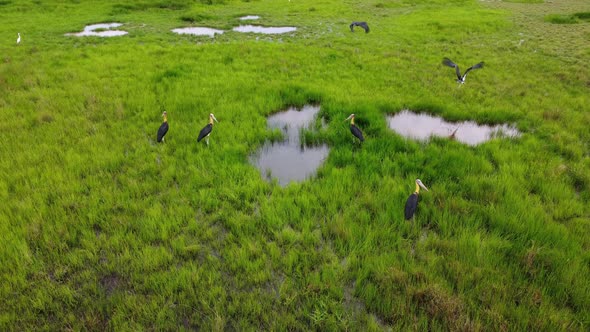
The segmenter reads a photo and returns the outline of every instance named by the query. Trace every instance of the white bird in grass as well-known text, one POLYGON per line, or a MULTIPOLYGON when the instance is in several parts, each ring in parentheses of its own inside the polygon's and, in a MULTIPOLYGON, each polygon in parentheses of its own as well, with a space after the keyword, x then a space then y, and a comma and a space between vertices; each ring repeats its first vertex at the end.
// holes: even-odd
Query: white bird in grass
POLYGON ((453 62, 448 58, 444 58, 442 62, 445 65, 455 69, 457 77, 457 82, 463 84, 465 83, 465 79, 467 75, 468 72, 474 69, 484 68, 483 67, 485 62, 481 62, 474 65, 470 67, 465 71, 463 75, 461 75, 460 70, 458 65, 453 62))
POLYGON ((18 37, 16 43, 19 44, 20 44, 21 40, 20 32, 19 34, 18 32, 18 37))

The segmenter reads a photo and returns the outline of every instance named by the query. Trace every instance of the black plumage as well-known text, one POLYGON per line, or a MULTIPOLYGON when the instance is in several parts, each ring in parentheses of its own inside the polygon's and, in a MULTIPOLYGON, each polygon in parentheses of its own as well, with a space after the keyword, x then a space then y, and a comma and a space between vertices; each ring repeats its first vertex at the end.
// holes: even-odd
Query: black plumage
POLYGON ((169 129, 169 125, 167 121, 167 113, 165 112, 161 115, 164 117, 164 121, 159 128, 157 134, 157 142, 163 142, 165 136, 169 129))
POLYGON ((370 31, 368 24, 365 22, 358 22, 354 21, 356 22, 352 22, 349 27, 350 27, 351 32, 354 32, 354 27, 357 26, 358 26, 364 29, 366 34, 367 33, 370 31))
POLYGON ((459 83, 465 83, 465 79, 469 71, 476 69, 483 68, 485 62, 481 62, 474 65, 470 67, 461 75, 460 71, 459 66, 452 61, 448 58, 445 57, 441 63, 452 68, 455 68, 457 79, 456 81, 459 83))
POLYGON ((405 218, 406 220, 410 220, 413 216, 416 210, 418 202, 418 193, 412 193, 408 198, 406 202, 405 209, 405 218))
POLYGON ((209 122, 199 133, 199 135, 196 142, 200 142, 204 137, 207 144, 208 146, 209 144, 209 136, 212 132, 214 120, 215 121, 217 122, 217 120, 213 114, 214 113, 210 113, 209 116, 209 122))
POLYGON ((204 138, 208 136, 212 131, 213 127, 213 124, 209 123, 201 130, 197 139, 197 142, 199 142, 204 138))
POLYGON ((408 198, 406 202, 404 213, 405 219, 408 220, 412 219, 416 211, 419 199, 418 196, 419 196, 420 188, 422 188, 428 192, 428 188, 424 185, 420 179, 416 179, 415 182, 416 186, 415 190, 408 198))
POLYGON ((345 121, 350 120, 351 120, 350 125, 350 130, 353 135, 354 136, 359 139, 360 143, 361 142, 365 141, 361 130, 356 126, 354 122, 355 118, 355 114, 350 114, 349 117, 346 118, 345 121))
POLYGON ((350 126, 350 130, 352 134, 360 140, 361 143, 362 141, 363 143, 364 139, 362 132, 356 125, 352 124, 350 126))

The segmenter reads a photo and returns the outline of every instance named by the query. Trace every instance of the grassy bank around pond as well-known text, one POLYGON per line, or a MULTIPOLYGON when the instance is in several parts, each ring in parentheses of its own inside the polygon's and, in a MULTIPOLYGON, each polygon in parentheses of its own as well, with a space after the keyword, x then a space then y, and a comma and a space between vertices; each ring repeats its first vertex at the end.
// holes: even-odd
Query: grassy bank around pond
POLYGON ((590 11, 584 0, 497 2, 456 0, 286 1, 256 0, 162 1, 158 0, 108 1, 0 0, 0 277, 0 330, 390 330, 580 330, 590 329, 590 130, 589 23, 553 24, 546 18, 590 11), (331 152, 313 179, 283 187, 264 180, 247 158, 277 133, 266 128, 266 115, 305 104, 318 104, 326 125, 304 132, 307 142, 328 144, 331 152), (443 138, 418 143, 388 130, 386 117, 406 109, 429 113, 451 121, 475 121, 488 124, 514 124, 522 134, 517 139, 499 138, 474 147, 443 138), (64 36, 89 24, 119 22, 128 35, 110 38, 64 36), (298 27, 296 32, 278 35, 243 34, 230 29, 241 24, 298 27), (414 221, 404 221, 403 208, 419 177, 431 191, 423 192, 414 221), (465 85, 458 88, 452 69, 441 65, 442 57, 449 57, 463 68, 483 60, 486 67, 470 73, 465 85), (177 35, 171 29, 191 26, 208 27, 226 31, 216 37, 177 35), (361 148, 353 146, 346 117, 353 112, 366 140, 361 148), (195 142, 211 111, 218 117, 208 146, 195 142), (155 142, 164 109, 171 127, 162 145, 155 142), (351 21, 367 21, 372 32, 349 31, 351 21), (242 22, 240 16, 259 15, 259 20, 242 22))

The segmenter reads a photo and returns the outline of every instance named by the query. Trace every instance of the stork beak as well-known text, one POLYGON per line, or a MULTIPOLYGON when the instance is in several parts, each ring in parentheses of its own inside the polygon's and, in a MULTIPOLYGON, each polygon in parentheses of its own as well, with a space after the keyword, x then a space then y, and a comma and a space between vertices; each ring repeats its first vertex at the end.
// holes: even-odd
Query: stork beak
POLYGON ((422 181, 418 179, 417 181, 416 181, 418 185, 422 188, 427 191, 429 191, 427 187, 421 182, 422 181))
POLYGON ((346 121, 354 117, 356 115, 352 114, 349 116, 349 117, 344 120, 345 121, 346 121))
POLYGON ((215 122, 219 122, 218 121, 214 115, 213 114, 212 112, 210 115, 214 120, 215 122))

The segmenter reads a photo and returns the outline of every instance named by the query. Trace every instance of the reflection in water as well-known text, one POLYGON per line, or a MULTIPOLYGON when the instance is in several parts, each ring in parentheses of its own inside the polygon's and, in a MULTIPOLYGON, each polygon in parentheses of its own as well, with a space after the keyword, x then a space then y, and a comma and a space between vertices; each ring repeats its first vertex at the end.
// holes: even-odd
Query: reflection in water
POLYGON ((296 31, 296 27, 266 27, 250 25, 241 25, 232 29, 234 31, 246 33, 250 32, 254 33, 271 34, 279 34, 296 31))
POLYGON ((451 137, 463 143, 470 145, 477 145, 496 137, 518 137, 520 134, 516 128, 505 124, 496 126, 480 125, 473 121, 468 121, 456 123, 446 122, 442 118, 422 113, 418 114, 405 110, 392 116, 387 116, 389 128, 403 136, 419 140, 426 140, 431 136, 451 137))
POLYGON ((260 18, 260 16, 254 15, 248 15, 246 16, 240 17, 240 20, 256 20, 260 18))
POLYGON ((306 106, 299 110, 293 108, 269 116, 267 120, 268 127, 272 129, 277 128, 281 130, 286 140, 276 143, 267 142, 257 153, 250 157, 250 161, 260 170, 262 176, 270 180, 270 178, 277 178, 280 185, 285 186, 292 181, 302 181, 314 175, 317 170, 329 153, 329 149, 327 145, 323 145, 311 147, 301 146, 300 139, 300 130, 310 125, 313 121, 320 108, 317 106, 306 106))
POLYGON ((86 26, 82 32, 76 33, 66 33, 65 36, 88 36, 107 37, 111 37, 120 36, 128 34, 128 31, 114 30, 107 30, 109 29, 118 27, 122 25, 121 23, 102 23, 100 24, 95 24, 86 26), (97 30, 104 30, 102 31, 95 31, 97 30))
POLYGON ((210 28, 202 27, 191 27, 187 28, 181 28, 173 29, 172 32, 179 34, 201 35, 209 36, 209 37, 213 38, 215 34, 223 34, 224 32, 223 30, 219 30, 210 28))

